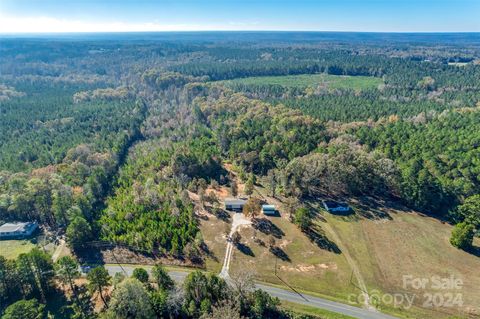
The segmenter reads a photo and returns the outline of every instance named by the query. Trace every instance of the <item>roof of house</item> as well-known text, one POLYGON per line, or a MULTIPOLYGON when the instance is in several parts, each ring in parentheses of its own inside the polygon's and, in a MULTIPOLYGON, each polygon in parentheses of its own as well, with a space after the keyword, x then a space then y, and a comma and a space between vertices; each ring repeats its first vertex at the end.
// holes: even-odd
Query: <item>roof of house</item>
POLYGON ((224 201, 226 206, 227 205, 244 205, 246 202, 246 200, 234 198, 227 198, 224 201))
POLYGON ((265 210, 275 210, 275 205, 262 205, 262 209, 265 210))
POLYGON ((26 222, 19 222, 15 223, 6 223, 0 226, 0 232, 3 233, 8 233, 17 231, 21 231, 22 232, 28 230, 33 226, 35 225, 34 223, 26 222))

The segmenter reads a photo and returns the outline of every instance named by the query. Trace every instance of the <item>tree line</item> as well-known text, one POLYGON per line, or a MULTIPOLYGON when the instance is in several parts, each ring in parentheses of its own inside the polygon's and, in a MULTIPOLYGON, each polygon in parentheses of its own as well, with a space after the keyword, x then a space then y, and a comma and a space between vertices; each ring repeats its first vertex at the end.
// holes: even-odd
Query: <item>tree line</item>
POLYGON ((123 272, 116 273, 113 278, 103 266, 98 266, 90 270, 86 276, 86 283, 79 280, 82 276, 78 262, 70 256, 65 256, 53 263, 48 255, 37 249, 22 255, 15 260, 10 260, 0 257, 0 313, 3 319, 41 319, 54 316, 85 319, 104 318, 159 318, 210 319, 228 318, 232 319, 250 318, 254 319, 273 318, 309 319, 310 317, 282 309, 278 299, 255 287, 253 273, 246 271, 233 274, 230 285, 216 275, 195 271, 189 273, 182 284, 175 283, 169 275, 166 269, 160 265, 152 266, 150 273, 143 268, 135 268, 131 277, 127 278, 123 272), (95 311, 95 301, 98 298, 104 306, 95 311), (55 300, 55 307, 48 305, 55 300))

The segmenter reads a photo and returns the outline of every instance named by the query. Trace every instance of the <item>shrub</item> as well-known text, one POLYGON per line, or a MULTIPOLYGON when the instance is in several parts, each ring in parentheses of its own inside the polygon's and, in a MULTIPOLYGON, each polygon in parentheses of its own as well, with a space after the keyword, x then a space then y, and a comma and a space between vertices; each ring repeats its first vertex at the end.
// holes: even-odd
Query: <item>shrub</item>
POLYGON ((452 234, 450 239, 450 243, 454 246, 460 249, 467 250, 471 248, 472 246, 475 229, 474 226, 465 222, 463 222, 456 225, 452 231, 452 234))

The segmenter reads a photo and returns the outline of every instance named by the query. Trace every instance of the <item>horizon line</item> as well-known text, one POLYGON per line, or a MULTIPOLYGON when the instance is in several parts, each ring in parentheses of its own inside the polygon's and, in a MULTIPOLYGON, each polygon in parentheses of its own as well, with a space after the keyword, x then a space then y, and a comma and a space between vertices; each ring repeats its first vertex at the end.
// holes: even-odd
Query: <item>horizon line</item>
POLYGON ((480 31, 369 31, 347 30, 301 30, 289 29, 265 29, 251 30, 247 29, 243 30, 219 29, 214 29, 198 30, 194 29, 190 30, 180 30, 144 30, 146 31, 138 30, 131 30, 133 31, 124 30, 114 31, 116 30, 104 31, 72 31, 64 32, 60 31, 46 32, 24 31, 0 32, 0 35, 52 35, 85 34, 118 34, 153 33, 205 33, 209 32, 213 33, 218 32, 241 33, 285 33, 289 32, 310 33, 359 33, 382 34, 453 34, 476 33, 480 34, 480 31))

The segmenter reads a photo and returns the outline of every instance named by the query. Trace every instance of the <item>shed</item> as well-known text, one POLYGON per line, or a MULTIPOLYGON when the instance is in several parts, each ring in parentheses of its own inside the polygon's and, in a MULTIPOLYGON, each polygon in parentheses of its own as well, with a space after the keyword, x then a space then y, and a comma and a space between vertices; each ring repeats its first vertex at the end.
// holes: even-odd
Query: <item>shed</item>
POLYGON ((262 205, 262 213, 265 215, 272 215, 276 214, 276 210, 275 205, 262 205))
POLYGON ((338 212, 349 212, 351 209, 348 204, 344 203, 341 203, 333 201, 323 201, 323 205, 326 210, 331 213, 338 212))
POLYGON ((38 224, 34 222, 16 222, 14 223, 6 223, 0 226, 0 239, 20 239, 30 237, 38 228, 38 224))
POLYGON ((225 204, 225 208, 226 210, 235 211, 242 211, 243 207, 247 201, 243 199, 231 198, 226 198, 224 202, 225 204))

